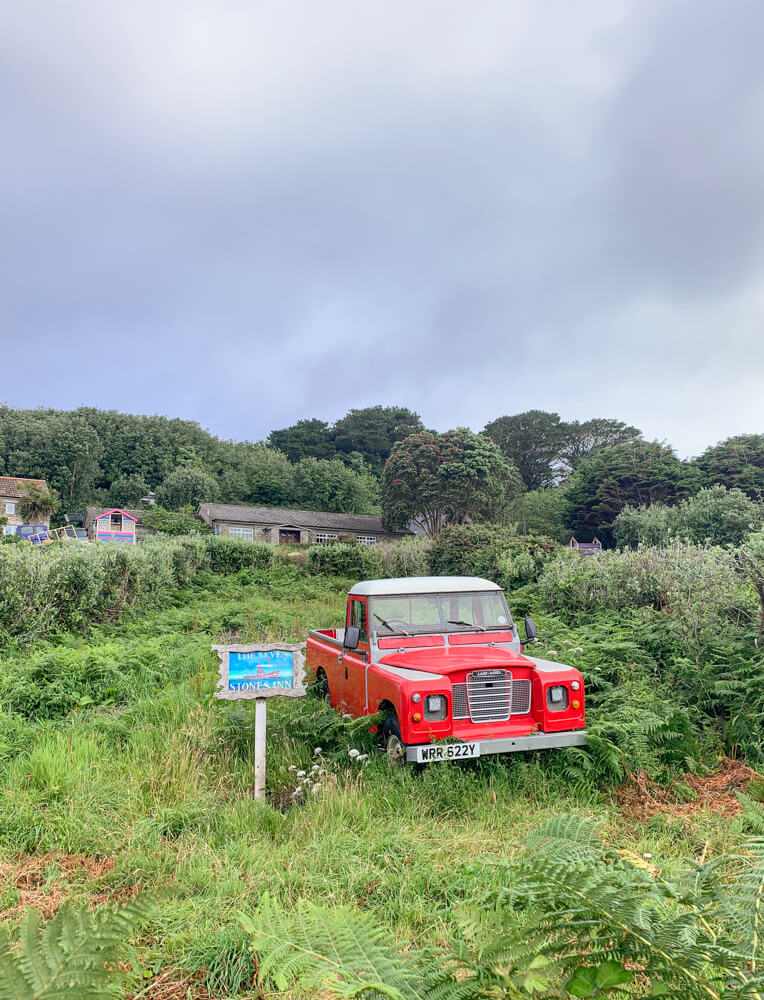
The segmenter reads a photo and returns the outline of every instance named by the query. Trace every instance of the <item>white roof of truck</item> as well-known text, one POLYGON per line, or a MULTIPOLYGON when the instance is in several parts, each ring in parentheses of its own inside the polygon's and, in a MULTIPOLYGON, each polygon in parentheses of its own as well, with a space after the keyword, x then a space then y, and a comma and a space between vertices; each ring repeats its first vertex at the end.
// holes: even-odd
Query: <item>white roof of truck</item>
POLYGON ((350 589, 350 594, 368 596, 383 596, 446 593, 455 593, 497 591, 502 590, 496 583, 476 577, 458 576, 433 576, 431 577, 410 577, 363 581, 356 584, 350 589))

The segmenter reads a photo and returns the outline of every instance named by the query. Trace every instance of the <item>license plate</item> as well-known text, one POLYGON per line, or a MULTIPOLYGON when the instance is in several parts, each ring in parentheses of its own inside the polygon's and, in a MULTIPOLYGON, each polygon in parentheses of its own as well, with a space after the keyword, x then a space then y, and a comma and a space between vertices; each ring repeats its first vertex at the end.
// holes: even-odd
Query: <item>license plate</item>
POLYGON ((474 758, 480 756, 480 743, 454 743, 452 744, 442 744, 427 746, 420 746, 416 748, 416 759, 417 763, 423 763, 474 758))

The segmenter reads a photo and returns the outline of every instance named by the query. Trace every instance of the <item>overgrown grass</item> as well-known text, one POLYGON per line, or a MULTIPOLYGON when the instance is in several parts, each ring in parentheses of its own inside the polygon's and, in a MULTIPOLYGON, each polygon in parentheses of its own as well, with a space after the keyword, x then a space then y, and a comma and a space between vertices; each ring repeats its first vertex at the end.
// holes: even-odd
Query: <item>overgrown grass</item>
MULTIPOLYGON (((251 962, 236 912, 254 907, 265 890, 291 904, 301 898, 365 908, 412 943, 447 943, 452 908, 464 899, 491 898, 496 860, 518 854, 528 831, 545 818, 565 811, 605 818, 612 841, 670 871, 690 859, 729 847, 738 840, 743 823, 699 812, 692 823, 662 817, 625 824, 609 786, 566 753, 476 761, 464 766, 437 766, 420 772, 391 769, 379 754, 361 763, 350 760, 348 749, 370 750, 374 740, 365 725, 349 721, 314 699, 273 699, 268 708, 268 803, 251 800, 253 706, 212 701, 218 665, 209 648, 214 640, 303 639, 309 627, 341 623, 348 580, 309 576, 282 562, 270 570, 248 569, 224 577, 204 571, 164 609, 112 626, 100 626, 87 638, 69 636, 23 648, 10 646, 0 661, 0 793, 4 806, 0 813, 0 912, 14 925, 24 902, 122 897, 139 889, 170 888, 139 945, 148 968, 204 969, 209 986, 224 995, 253 994, 251 962), (298 773, 315 767, 317 790, 294 797, 298 773), (115 859, 97 871, 67 862, 69 855, 115 859), (35 880, 16 875, 34 857, 45 859, 35 880)), ((619 632, 608 623, 589 633, 541 613, 537 592, 531 587, 517 601, 538 616, 545 644, 538 652, 581 664, 600 701, 602 726, 615 711, 621 680, 641 684, 666 662, 667 639, 649 621, 634 619, 619 632)), ((660 758, 661 747, 645 750, 645 762, 679 772, 682 760, 660 758)), ((692 743, 711 767, 716 743, 692 731, 692 743)))

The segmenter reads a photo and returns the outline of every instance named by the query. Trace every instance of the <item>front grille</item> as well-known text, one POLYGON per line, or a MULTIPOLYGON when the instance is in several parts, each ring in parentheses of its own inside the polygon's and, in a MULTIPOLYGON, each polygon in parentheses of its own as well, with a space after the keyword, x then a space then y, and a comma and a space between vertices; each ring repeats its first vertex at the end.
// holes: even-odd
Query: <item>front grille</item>
POLYGON ((467 675, 467 696, 470 718, 473 723, 479 722, 506 721, 510 718, 512 694, 512 675, 506 670, 481 670, 467 675))
POLYGON ((506 696, 502 694, 500 706, 496 701, 500 691, 496 686, 484 687, 482 691, 477 688, 480 683, 495 684, 490 676, 477 677, 473 674, 469 676, 471 696, 468 704, 468 685, 464 683, 456 683, 452 687, 453 716, 454 720, 471 718, 472 722, 505 721, 512 715, 529 714, 531 707, 531 681, 527 679, 512 679, 511 675, 503 671, 489 671, 482 674, 497 675, 503 681, 505 673, 508 678, 510 695, 511 713, 506 712, 506 696), (501 710, 495 716, 488 713, 492 703, 501 710))
POLYGON ((529 714, 531 705, 531 681, 527 679, 514 679, 512 686, 511 710, 512 715, 521 714, 529 714))
POLYGON ((452 690, 453 710, 453 719, 464 719, 469 717, 467 702, 467 687, 465 683, 453 684, 452 690))

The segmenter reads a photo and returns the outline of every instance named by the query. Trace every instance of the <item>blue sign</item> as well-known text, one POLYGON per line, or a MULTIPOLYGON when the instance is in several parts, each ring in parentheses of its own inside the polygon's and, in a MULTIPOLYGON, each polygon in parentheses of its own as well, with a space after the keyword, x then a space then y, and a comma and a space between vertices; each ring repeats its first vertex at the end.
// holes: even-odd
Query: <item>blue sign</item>
POLYGON ((247 652, 230 652, 228 663, 228 689, 234 691, 255 691, 275 689, 287 690, 293 687, 294 671, 293 652, 284 650, 259 650, 247 652))
POLYGON ((272 643, 247 645, 213 646, 220 659, 220 674, 215 698, 230 699, 264 698, 273 695, 300 696, 305 694, 303 644, 272 643))

